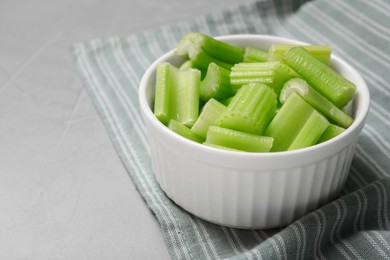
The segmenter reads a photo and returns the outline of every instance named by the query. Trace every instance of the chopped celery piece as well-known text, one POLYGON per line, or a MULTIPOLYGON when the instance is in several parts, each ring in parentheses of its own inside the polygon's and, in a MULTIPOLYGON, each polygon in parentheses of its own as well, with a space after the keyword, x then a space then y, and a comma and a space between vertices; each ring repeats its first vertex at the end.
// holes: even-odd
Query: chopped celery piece
POLYGON ((273 88, 276 94, 280 94, 279 93, 283 85, 288 79, 296 77, 300 77, 300 75, 298 74, 287 65, 280 61, 276 61, 274 62, 268 62, 246 63, 240 63, 236 64, 231 68, 230 79, 233 89, 239 89, 243 85, 248 84, 253 82, 266 84, 273 88))
POLYGON ((311 146, 316 144, 329 125, 329 121, 322 115, 314 110, 314 111, 307 120, 287 150, 295 150, 311 146))
POLYGON ((332 124, 330 124, 321 137, 318 142, 319 143, 321 143, 333 138, 337 136, 345 131, 345 129, 336 125, 332 124))
MULTIPOLYGON (((269 124, 264 133, 264 135, 269 136, 274 138, 274 143, 271 151, 275 152, 278 151, 284 151, 288 150, 293 143, 295 139, 299 136, 300 131, 305 128, 305 124, 311 124, 311 118, 313 113, 317 113, 326 120, 323 116, 318 113, 314 108, 305 101, 297 94, 294 92, 289 95, 289 96, 285 103, 282 106, 279 111, 269 124)), ((295 143, 294 146, 302 146, 298 143, 295 143)), ((299 138, 299 139, 304 137, 302 133, 299 138)), ((320 136, 325 129, 318 135, 320 136)), ((309 128, 310 125, 306 126, 309 128)), ((321 129, 317 130, 320 132, 321 129)))
POLYGON ((216 126, 210 126, 207 135, 205 143, 208 144, 221 146, 239 150, 250 152, 269 152, 272 146, 273 142, 273 138, 271 137, 264 136, 247 133, 225 128, 220 127, 216 126))
POLYGON ((192 126, 191 131, 200 136, 204 138, 206 138, 207 131, 209 127, 209 126, 218 124, 220 118, 226 109, 226 106, 225 106, 216 100, 212 98, 204 105, 198 118, 194 125, 192 126))
POLYGON ((207 71, 208 66, 210 63, 214 63, 221 67, 225 68, 230 70, 230 69, 233 65, 234 64, 227 63, 217 59, 211 56, 202 49, 199 47, 200 48, 195 48, 189 53, 189 57, 193 66, 194 67, 199 69, 202 71, 207 71))
POLYGON ((189 60, 185 60, 179 67, 179 69, 183 69, 194 68, 194 67, 191 60, 187 59, 189 60))
POLYGON ((226 110, 221 117, 219 126, 253 134, 261 134, 267 126, 276 112, 276 106, 277 100, 276 95, 270 87, 264 84, 256 83, 251 83, 241 87, 228 105, 226 110))
POLYGON ((205 139, 199 136, 193 132, 187 127, 179 122, 173 119, 171 119, 170 121, 169 119, 168 128, 169 128, 176 133, 188 139, 199 143, 203 143, 205 139))
POLYGON ((157 65, 156 72, 156 87, 154 105, 154 115, 164 124, 168 124, 170 119, 174 119, 188 127, 192 127, 199 115, 199 96, 200 74, 199 70, 193 69, 189 69, 181 70, 168 63, 164 62, 157 65))
POLYGON ((298 78, 293 78, 286 82, 280 94, 279 99, 281 103, 284 103, 292 92, 296 92, 297 94, 321 113, 328 118, 329 121, 333 122, 342 127, 347 128, 352 124, 353 120, 350 116, 338 108, 332 103, 311 87, 305 80, 298 78))
POLYGON ((245 49, 243 61, 244 62, 248 63, 249 62, 266 62, 268 59, 268 52, 263 51, 259 49, 251 47, 246 47, 245 49))
POLYGON ((273 61, 282 60, 284 55, 287 51, 289 48, 300 46, 306 49, 309 53, 322 62, 328 65, 332 51, 332 50, 331 46, 327 45, 300 45, 278 44, 274 44, 269 48, 268 55, 268 61, 273 61))
POLYGON ((154 114, 162 123, 167 124, 171 116, 170 109, 170 97, 171 99, 170 92, 171 94, 170 86, 174 83, 169 83, 170 79, 170 67, 167 63, 157 64, 156 71, 156 84, 155 82, 156 87, 155 91, 154 108, 154 114))
POLYGON ((230 83, 230 76, 229 78, 230 71, 223 68, 214 63, 210 63, 208 67, 207 72, 204 79, 200 83, 200 97, 202 101, 206 101, 213 98, 217 100, 221 100, 230 97, 234 94, 231 88, 230 83))
POLYGON ((182 37, 176 48, 175 53, 180 56, 187 55, 192 61, 193 52, 198 52, 200 48, 209 56, 215 59, 223 62, 232 64, 240 62, 243 60, 243 49, 239 47, 232 45, 216 39, 210 36, 197 32, 191 32, 182 37))
POLYGON ((356 86, 338 73, 329 66, 321 62, 315 58, 307 51, 301 47, 292 47, 284 54, 284 60, 288 65, 302 76, 311 86, 328 99, 339 108, 344 107, 352 98, 356 90, 356 86))

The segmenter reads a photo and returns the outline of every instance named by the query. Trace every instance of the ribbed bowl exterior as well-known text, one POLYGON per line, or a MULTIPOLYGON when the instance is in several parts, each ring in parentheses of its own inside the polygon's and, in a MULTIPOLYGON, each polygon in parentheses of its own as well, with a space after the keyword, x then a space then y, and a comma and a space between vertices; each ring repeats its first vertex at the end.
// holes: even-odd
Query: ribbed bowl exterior
POLYGON ((227 226, 250 229, 255 228, 271 228, 278 227, 288 224, 307 213, 336 198, 339 194, 346 180, 354 151, 355 143, 350 144, 338 152, 317 161, 290 168, 283 168, 282 164, 279 170, 245 170, 226 168, 221 165, 209 164, 196 160, 166 144, 151 134, 149 136, 153 169, 157 180, 164 191, 175 203, 194 215, 210 222, 227 226))
MULTIPOLYGON (((330 63, 332 67, 348 79, 355 83, 357 90, 352 107, 354 122, 345 132, 330 140, 314 146, 294 151, 271 153, 256 153, 234 152, 210 147, 193 142, 174 133, 156 119, 152 111, 154 95, 155 69, 158 63, 164 61, 179 64, 182 60, 171 51, 158 59, 148 69, 141 80, 139 97, 141 112, 145 122, 150 149, 153 171, 158 182, 167 195, 178 205, 189 212, 205 220, 226 226, 249 229, 260 228, 264 229, 280 227, 288 224, 307 213, 334 199, 339 195, 348 175, 358 136, 364 126, 369 107, 369 92, 364 80, 355 69, 337 57, 332 56, 330 63)), ((273 43, 302 44, 297 41, 273 36, 259 35, 234 35, 219 38, 239 46, 249 46, 266 49, 273 43)))

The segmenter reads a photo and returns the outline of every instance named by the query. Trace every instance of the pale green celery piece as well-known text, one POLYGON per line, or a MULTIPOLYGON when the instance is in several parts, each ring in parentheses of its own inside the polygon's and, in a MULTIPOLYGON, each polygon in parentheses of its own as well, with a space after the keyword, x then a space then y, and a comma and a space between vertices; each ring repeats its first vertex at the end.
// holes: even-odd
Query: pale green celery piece
POLYGON ((243 62, 247 63, 252 62, 266 62, 268 59, 268 52, 255 48, 251 47, 246 47, 244 53, 244 55, 243 62))
POLYGON ((344 128, 348 128, 352 124, 353 120, 351 116, 346 113, 338 108, 331 102, 319 93, 308 84, 305 80, 298 78, 293 78, 286 82, 283 87, 279 97, 280 102, 284 103, 292 92, 296 92, 302 98, 316 109, 326 117, 327 117, 329 121, 338 125, 344 128))
POLYGON ((216 100, 212 98, 203 106, 203 107, 195 124, 192 126, 191 131, 200 136, 204 138, 206 138, 207 131, 210 126, 219 124, 218 123, 220 118, 226 109, 226 106, 225 106, 216 100))
POLYGON ((210 126, 207 135, 205 143, 208 144, 221 146, 244 151, 251 152, 269 152, 272 146, 273 142, 273 138, 271 137, 264 136, 247 133, 225 128, 220 127, 216 126, 210 126))
POLYGON ((200 71, 196 69, 189 69, 181 70, 177 68, 169 63, 164 62, 157 65, 156 72, 156 86, 154 108, 154 114, 162 123, 166 125, 170 119, 176 120, 188 127, 192 127, 199 115, 199 95, 200 75, 200 71))
POLYGON ((275 114, 276 110, 277 97, 273 90, 268 85, 257 83, 251 83, 241 87, 228 105, 220 120, 219 126, 253 134, 262 134, 262 133, 275 114))
POLYGON ((265 136, 269 136, 274 138, 274 143, 271 151, 275 152, 280 151, 287 151, 292 143, 313 113, 318 113, 315 109, 300 97, 297 93, 293 92, 289 96, 278 112, 269 124, 264 133, 265 136))
POLYGON ((255 82, 256 83, 261 83, 266 84, 273 88, 273 89, 278 96, 284 83, 291 78, 298 78, 301 76, 292 69, 281 61, 275 61, 273 62, 267 62, 245 63, 239 63, 234 65, 231 69, 230 78, 230 82, 234 90, 237 90, 243 85, 255 82))
POLYGON ((301 47, 293 47, 286 52, 283 59, 288 65, 298 73, 316 90, 324 96, 339 108, 343 108, 353 97, 356 90, 356 86, 329 66, 321 62, 310 54, 310 53, 301 47))
POLYGON ((189 59, 185 60, 179 67, 179 69, 183 69, 194 68, 194 65, 193 65, 191 60, 189 59))
POLYGON ((171 70, 170 66, 165 63, 157 64, 156 71, 155 96, 154 101, 154 114, 159 120, 161 122, 166 125, 169 121, 171 117, 171 112, 170 114, 171 106, 171 89, 173 84, 170 79, 171 70))
POLYGON ((309 53, 322 62, 326 64, 328 64, 331 56, 332 51, 332 47, 329 45, 301 45, 279 44, 274 44, 269 48, 268 53, 268 61, 273 61, 282 60, 285 53, 291 48, 300 46, 306 49, 309 53))
POLYGON ((208 67, 207 72, 204 79, 200 83, 200 97, 202 101, 206 101, 212 98, 218 100, 222 100, 226 98, 231 97, 234 93, 230 85, 230 70, 225 69, 221 67, 214 63, 210 63, 208 67))
POLYGON ((230 70, 233 65, 234 64, 227 63, 216 58, 212 56, 205 52, 202 48, 198 47, 199 48, 193 48, 188 54, 191 61, 194 67, 199 69, 203 71, 207 71, 208 66, 210 63, 214 63, 223 68, 230 70))
POLYGON ((183 69, 182 70, 191 68, 200 70, 201 74, 201 80, 203 79, 206 74, 207 70, 205 70, 205 69, 198 66, 194 64, 194 62, 189 59, 185 60, 179 67, 179 69, 183 69))
POLYGON ((337 136, 345 131, 345 129, 336 125, 332 124, 330 124, 325 131, 321 137, 318 141, 318 143, 321 143, 331 139, 337 136))
POLYGON ((218 40, 210 36, 197 32, 191 32, 182 37, 182 38, 178 44, 175 51, 176 54, 181 56, 186 55, 190 57, 192 52, 196 51, 200 48, 211 57, 226 63, 234 64, 243 61, 243 56, 244 50, 240 47, 218 40))
POLYGON ((168 128, 175 132, 176 133, 188 139, 199 143, 203 143, 204 142, 204 138, 201 137, 196 134, 189 129, 191 128, 189 128, 177 121, 173 119, 170 119, 168 123, 168 128))
POLYGON ((314 110, 301 129, 287 150, 295 150, 315 145, 330 124, 328 120, 322 115, 315 110, 314 110))

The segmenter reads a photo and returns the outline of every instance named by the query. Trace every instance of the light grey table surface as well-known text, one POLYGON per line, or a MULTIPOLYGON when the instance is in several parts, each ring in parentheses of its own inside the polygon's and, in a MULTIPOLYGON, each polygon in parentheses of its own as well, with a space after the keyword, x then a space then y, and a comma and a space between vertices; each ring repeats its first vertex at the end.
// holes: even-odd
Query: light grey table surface
POLYGON ((213 11, 238 2, 233 0, 167 0, 125 1, 59 0, 25 1, 3 0, 0 4, 0 259, 169 259, 158 223, 138 193, 120 161, 90 100, 78 78, 69 48, 73 43, 103 36, 116 35, 123 36, 166 23, 179 22, 200 14, 213 11))

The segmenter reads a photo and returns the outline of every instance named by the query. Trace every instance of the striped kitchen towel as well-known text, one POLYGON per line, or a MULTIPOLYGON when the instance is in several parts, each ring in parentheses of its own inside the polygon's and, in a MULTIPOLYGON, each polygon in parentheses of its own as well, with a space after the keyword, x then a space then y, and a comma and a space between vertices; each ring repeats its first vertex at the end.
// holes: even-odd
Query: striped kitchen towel
POLYGON ((389 217, 390 173, 390 35, 390 2, 386 0, 340 0, 336 1, 316 0, 311 1, 297 0, 261 0, 255 2, 232 6, 220 11, 203 15, 179 24, 171 24, 125 37, 105 37, 73 45, 73 52, 80 77, 103 121, 116 150, 138 190, 159 222, 172 259, 363 259, 390 259, 390 221, 389 217), (182 36, 191 31, 199 31, 213 36, 231 34, 271 34, 293 38, 315 44, 331 44, 336 54, 347 61, 361 72, 369 87, 372 98, 371 108, 366 125, 360 136, 349 176, 340 198, 305 216, 285 228, 269 230, 242 230, 220 226, 203 221, 184 211, 167 198, 158 185, 153 175, 143 124, 138 107, 138 86, 145 69, 160 55, 175 47, 182 36))

